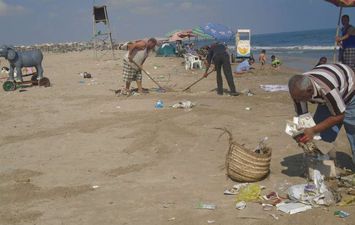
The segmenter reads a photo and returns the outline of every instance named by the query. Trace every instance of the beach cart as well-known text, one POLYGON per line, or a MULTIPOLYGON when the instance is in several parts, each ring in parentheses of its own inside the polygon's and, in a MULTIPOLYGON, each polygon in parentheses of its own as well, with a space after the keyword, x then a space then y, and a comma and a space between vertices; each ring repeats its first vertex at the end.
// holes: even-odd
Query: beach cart
POLYGON ((236 58, 249 58, 251 55, 251 34, 250 29, 238 29, 236 35, 236 44, 235 42, 236 50, 236 58))
POLYGON ((50 85, 50 80, 46 77, 44 77, 38 80, 38 78, 37 71, 31 70, 30 71, 30 72, 26 74, 22 75, 22 77, 31 77, 31 79, 30 80, 18 81, 15 80, 13 81, 8 80, 3 83, 3 87, 4 91, 13 91, 17 89, 18 87, 31 86, 36 85, 40 86, 49 87, 50 85))

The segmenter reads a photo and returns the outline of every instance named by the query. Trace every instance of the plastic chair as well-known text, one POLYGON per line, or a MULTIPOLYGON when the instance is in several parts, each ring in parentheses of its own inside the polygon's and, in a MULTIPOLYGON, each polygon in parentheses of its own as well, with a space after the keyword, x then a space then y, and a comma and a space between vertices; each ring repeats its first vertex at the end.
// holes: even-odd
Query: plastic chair
POLYGON ((190 69, 191 65, 189 64, 191 64, 189 58, 189 56, 185 54, 183 54, 183 55, 185 62, 185 68, 186 70, 190 69))
POLYGON ((197 66, 200 68, 198 69, 202 69, 202 61, 198 58, 200 57, 190 54, 189 53, 188 57, 190 64, 190 69, 194 69, 194 65, 197 64, 197 66))

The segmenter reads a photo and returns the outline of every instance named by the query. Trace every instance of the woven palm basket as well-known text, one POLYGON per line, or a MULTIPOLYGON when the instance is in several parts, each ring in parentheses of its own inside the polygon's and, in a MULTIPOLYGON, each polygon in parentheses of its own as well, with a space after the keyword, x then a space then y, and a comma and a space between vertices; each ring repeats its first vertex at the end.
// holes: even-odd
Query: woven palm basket
POLYGON ((268 175, 270 171, 271 155, 272 149, 265 147, 261 153, 257 153, 250 150, 239 144, 234 141, 232 135, 228 130, 224 129, 229 135, 229 144, 230 144, 228 152, 226 156, 226 160, 225 164, 227 172, 227 176, 233 180, 239 182, 254 182, 259 181, 263 179, 268 175))

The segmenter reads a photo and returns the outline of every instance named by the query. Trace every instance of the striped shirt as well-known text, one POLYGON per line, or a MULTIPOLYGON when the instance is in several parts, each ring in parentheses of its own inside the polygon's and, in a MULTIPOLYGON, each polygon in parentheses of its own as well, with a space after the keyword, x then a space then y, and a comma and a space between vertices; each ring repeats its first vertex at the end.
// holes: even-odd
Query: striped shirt
MULTIPOLYGON (((316 67, 310 71, 302 74, 310 78, 314 88, 314 92, 312 98, 309 102, 314 103, 322 104, 326 104, 328 108, 332 115, 339 115, 345 112, 346 106, 351 100, 355 93, 355 86, 354 88, 355 78, 354 72, 349 66, 342 64, 323 64, 316 67)), ((298 115, 300 115, 308 112, 307 102, 295 102, 295 108, 298 115)))

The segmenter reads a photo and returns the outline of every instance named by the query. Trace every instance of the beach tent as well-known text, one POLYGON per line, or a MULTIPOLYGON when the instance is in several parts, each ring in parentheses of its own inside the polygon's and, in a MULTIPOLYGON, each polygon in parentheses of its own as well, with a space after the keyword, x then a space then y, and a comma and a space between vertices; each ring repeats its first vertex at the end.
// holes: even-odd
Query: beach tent
POLYGON ((201 30, 205 33, 213 37, 214 39, 219 40, 231 40, 234 36, 234 32, 229 28, 223 25, 214 23, 208 23, 202 26, 201 25, 201 30))
POLYGON ((175 56, 175 50, 174 46, 169 43, 165 43, 161 45, 157 51, 156 57, 157 56, 165 56, 163 57, 175 56))
MULTIPOLYGON (((335 5, 340 8, 338 20, 338 23, 336 32, 336 36, 340 35, 339 34, 340 23, 342 14, 342 11, 343 7, 355 7, 355 0, 324 0, 331 3, 335 5)), ((336 62, 336 47, 337 43, 335 42, 334 50, 333 61, 336 62)))

